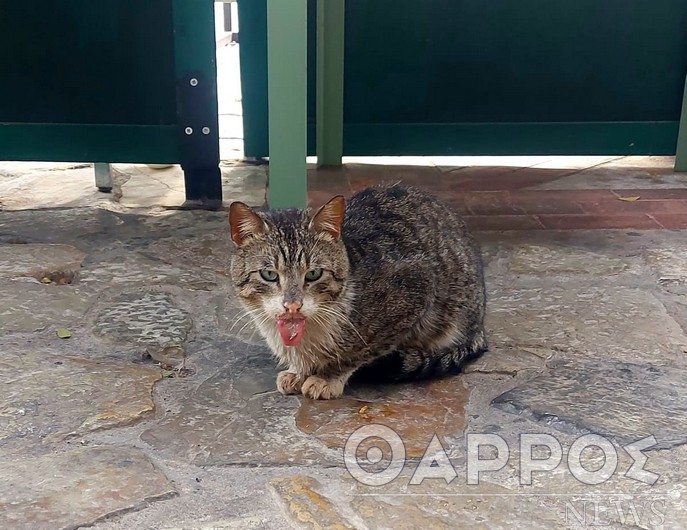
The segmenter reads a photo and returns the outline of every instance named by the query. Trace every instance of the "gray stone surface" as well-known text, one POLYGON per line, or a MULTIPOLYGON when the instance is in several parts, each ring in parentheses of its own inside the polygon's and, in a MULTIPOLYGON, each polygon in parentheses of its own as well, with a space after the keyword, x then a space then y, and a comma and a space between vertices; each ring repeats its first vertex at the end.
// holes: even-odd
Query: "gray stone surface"
POLYGON ((103 289, 107 287, 116 286, 124 287, 166 285, 177 285, 181 287, 197 290, 211 290, 215 285, 214 275, 208 271, 194 271, 157 260, 150 259, 142 255, 129 253, 98 262, 91 261, 85 264, 79 275, 79 282, 90 287, 103 289))
POLYGON ((102 246, 102 240, 106 240, 115 231, 125 231, 127 227, 124 221, 116 214, 107 210, 89 207, 90 208, 56 209, 43 210, 3 211, 0 207, 0 242, 46 243, 71 244, 86 252, 93 246, 102 246))
POLYGON ((608 253, 594 252, 581 248, 560 245, 550 246, 525 244, 514 249, 509 257, 509 270, 512 275, 526 274, 539 276, 544 274, 559 275, 579 275, 605 277, 618 274, 630 270, 636 261, 623 256, 609 255, 608 253))
POLYGON ((75 274, 78 270, 86 255, 76 248, 70 245, 13 244, 0 244, 0 278, 14 278, 20 276, 33 277, 39 279, 61 272, 75 274))
MULTIPOLYGON (((534 189, 562 190, 567 189, 642 189, 683 188, 687 187, 687 180, 682 173, 674 172, 674 157, 664 156, 651 156, 645 157, 629 156, 610 160, 601 160, 596 164, 581 169, 561 178, 538 186, 534 189)), ((533 166, 544 167, 548 164, 533 166)))
POLYGON ((19 352, 3 351, 0 360, 0 384, 2 388, 0 395, 0 456, 28 454, 49 450, 49 444, 98 430, 134 423, 153 410, 152 387, 161 376, 160 370, 153 367, 120 362, 98 361, 55 355, 48 352, 26 349, 19 352))
MULTIPOLYGON (((129 208, 146 208, 158 206, 169 207, 178 207, 185 202, 184 177, 180 166, 176 165, 169 168, 158 170, 152 170, 145 166, 123 165, 116 165, 116 170, 127 177, 121 188, 121 198, 118 202, 123 206, 129 208)), ((236 163, 222 166, 222 179, 223 195, 228 201, 240 200, 252 206, 261 206, 265 203, 266 166, 247 166, 236 163)))
POLYGON ((494 399, 494 405, 507 411, 523 415, 535 421, 571 434, 593 433, 612 438, 620 444, 628 444, 652 435, 658 440, 654 449, 667 448, 687 442, 687 403, 683 400, 687 392, 687 369, 673 365, 661 367, 651 365, 601 361, 585 362, 567 360, 556 363, 550 374, 541 376, 494 399))
POLYGON ((32 277, 15 280, 0 280, 0 291, 2 298, 0 305, 0 336, 14 332, 28 332, 46 329, 71 328, 80 325, 90 303, 89 294, 77 286, 69 285, 61 286, 41 283, 32 277))
POLYGON ((672 293, 680 295, 687 295, 687 249, 680 247, 675 247, 671 248, 660 248, 650 249, 646 251, 646 259, 652 269, 658 278, 659 284, 663 288, 672 293))
POLYGON ((492 347, 490 350, 477 359, 467 364, 463 371, 467 373, 501 374, 513 376, 521 372, 536 373, 543 371, 545 368, 545 361, 552 358, 556 353, 545 348, 497 348, 492 347))
POLYGON ((126 341, 140 344, 167 347, 183 346, 191 327, 191 320, 188 314, 177 306, 170 294, 148 291, 123 294, 113 299, 99 312, 95 322, 95 329, 98 334, 116 341, 126 341))
MULTIPOLYGON (((156 171, 143 166, 117 165, 114 194, 94 196, 91 169, 57 165, 0 163, 0 470, 0 528, 72 528, 93 523, 95 530, 250 528, 276 530, 287 528, 508 528, 583 528, 566 516, 569 504, 598 506, 609 528, 687 529, 687 446, 684 433, 687 312, 684 231, 546 231, 479 234, 487 261, 489 353, 467 366, 461 376, 434 382, 392 386, 352 385, 337 402, 313 402, 275 392, 276 363, 243 313, 227 275, 231 252, 226 211, 187 211, 176 208, 183 201, 179 167, 156 171), (605 433, 619 442, 654 433, 665 449, 648 450, 646 468, 660 477, 652 487, 626 477, 631 458, 621 450, 617 473, 603 485, 591 486, 575 479, 564 464, 549 472, 536 473, 532 487, 520 484, 518 443, 522 434, 551 434, 566 452, 582 431, 605 433), (403 436, 409 461, 402 477, 379 489, 356 484, 343 468, 342 447, 357 428, 375 423, 391 426, 403 436), (466 433, 499 434, 510 445, 510 458, 502 470, 488 474, 477 488, 466 484, 466 433), (459 474, 449 485, 440 479, 409 487, 409 475, 435 433, 459 474), (642 510, 648 500, 665 503, 665 522, 655 525, 642 510), (41 283, 35 277, 62 270, 71 284, 41 283), (35 203, 52 207, 30 211, 28 187, 43 185, 35 203), (72 331, 69 340, 56 337, 58 326, 72 331), (644 514, 637 522, 627 512, 633 507, 644 514), (617 499, 624 501, 625 520, 617 512, 617 499)), ((225 203, 238 199, 260 205, 264 200, 264 167, 224 164, 225 203)), ((572 173, 610 157, 567 159, 521 157, 500 160, 503 171, 515 171, 518 165, 536 165, 545 172, 572 173)), ((347 191, 346 171, 329 173, 331 189, 347 191)), ((653 178, 626 167, 629 186, 653 178)), ((602 454, 594 450, 582 455, 585 466, 599 466, 602 454)), ((480 161, 466 158, 433 162, 468 166, 480 161)), ((606 173, 580 175, 617 185, 606 173)), ((660 180, 674 181, 659 168, 660 180)), ((413 166, 401 169, 412 178, 413 166)), ((391 177, 396 168, 382 168, 391 177)))
POLYGON ((294 414, 298 406, 298 398, 283 396, 276 391, 276 365, 267 348, 230 340, 218 345, 227 366, 215 372, 184 397, 177 412, 164 418, 142 434, 141 438, 159 451, 190 461, 198 465, 261 465, 312 464, 331 460, 320 443, 300 433, 294 423, 294 414))
POLYGON ((90 525, 103 518, 133 509, 140 509, 153 500, 169 497, 175 493, 174 487, 158 469, 137 450, 129 448, 85 447, 72 449, 62 453, 8 460, 0 458, 4 479, 0 484, 0 528, 27 528, 41 530, 71 529, 90 525))
POLYGON ((364 522, 367 528, 381 530, 412 530, 418 528, 449 530, 457 528, 487 528, 491 530, 508 530, 513 528, 513 521, 518 521, 517 525, 535 530, 546 530, 565 528, 564 514, 546 509, 537 497, 528 495, 518 496, 514 490, 486 482, 473 486, 466 485, 464 480, 448 485, 442 480, 426 480, 418 486, 409 485, 409 477, 403 477, 398 482, 382 487, 367 487, 356 483, 352 488, 351 508, 364 522))
POLYGON ((233 250, 233 245, 230 241, 228 221, 223 231, 219 232, 214 231, 200 236, 190 235, 184 238, 175 237, 162 239, 154 242, 146 250, 154 255, 158 259, 168 263, 182 263, 200 269, 208 269, 226 276, 230 276, 230 256, 233 250))
POLYGON ((587 287, 577 282, 570 282, 567 288, 555 287, 526 288, 502 287, 492 289, 489 296, 490 311, 487 320, 493 342, 521 346, 539 346, 572 352, 583 357, 593 356, 631 361, 644 361, 670 365, 685 358, 687 339, 679 325, 670 317, 661 301, 650 291, 628 287, 624 288, 587 287))

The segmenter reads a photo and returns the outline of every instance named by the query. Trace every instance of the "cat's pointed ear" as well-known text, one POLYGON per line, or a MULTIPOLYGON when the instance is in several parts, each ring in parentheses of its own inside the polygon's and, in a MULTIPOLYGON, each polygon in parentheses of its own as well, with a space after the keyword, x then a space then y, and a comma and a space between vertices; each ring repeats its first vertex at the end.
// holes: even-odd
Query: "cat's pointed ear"
POLYGON ((248 238, 264 233, 266 229, 264 221, 244 203, 236 201, 230 205, 229 216, 229 220, 231 231, 231 237, 237 247, 241 247, 248 238))
POLYGON ((345 200, 343 196, 339 195, 332 198, 315 213, 310 223, 310 228, 318 232, 322 232, 327 233, 337 239, 340 237, 342 224, 344 219, 345 205, 345 200))

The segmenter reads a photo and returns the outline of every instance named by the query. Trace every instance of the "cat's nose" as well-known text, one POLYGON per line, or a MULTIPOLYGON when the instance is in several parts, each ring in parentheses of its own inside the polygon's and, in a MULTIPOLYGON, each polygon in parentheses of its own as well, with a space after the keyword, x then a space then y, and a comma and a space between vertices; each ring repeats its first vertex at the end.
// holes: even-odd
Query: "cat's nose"
POLYGON ((294 314, 299 313, 302 306, 302 302, 298 301, 292 301, 290 302, 284 302, 284 304, 283 304, 285 308, 289 314, 294 314))

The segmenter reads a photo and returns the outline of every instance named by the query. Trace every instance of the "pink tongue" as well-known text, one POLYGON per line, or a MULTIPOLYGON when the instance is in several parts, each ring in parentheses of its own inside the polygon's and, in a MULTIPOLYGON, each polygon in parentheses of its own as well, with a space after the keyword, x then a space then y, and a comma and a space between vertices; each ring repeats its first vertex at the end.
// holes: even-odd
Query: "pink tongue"
POLYGON ((304 334, 305 324, 305 319, 278 319, 277 323, 277 327, 283 342, 287 346, 298 346, 301 342, 304 334))

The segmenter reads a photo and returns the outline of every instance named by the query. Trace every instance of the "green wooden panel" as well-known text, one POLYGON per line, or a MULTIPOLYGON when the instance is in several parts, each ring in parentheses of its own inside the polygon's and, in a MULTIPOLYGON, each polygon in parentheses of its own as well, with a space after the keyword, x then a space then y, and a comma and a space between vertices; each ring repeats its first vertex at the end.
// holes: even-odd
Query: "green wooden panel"
MULTIPOLYGON (((420 3, 407 0, 346 0, 344 154, 502 154, 625 153, 674 154, 687 61, 687 3, 683 0, 492 0, 430 0, 420 3), (586 130, 578 124, 592 124, 586 130)), ((265 111, 256 104, 244 106, 244 119, 253 132, 244 145, 247 156, 267 156, 265 111)), ((259 49, 249 57, 244 49, 244 69, 252 72, 244 81, 244 93, 252 91, 251 81, 261 82, 266 73, 266 60, 259 49)), ((260 19, 261 0, 239 0, 240 16, 260 19)), ((260 39, 265 26, 254 21, 248 28, 241 26, 242 44, 260 39)), ((312 44, 309 67, 310 123, 314 123, 314 48, 312 44)), ((310 36, 315 33, 313 6, 309 14, 310 36)), ((309 154, 315 154, 312 131, 309 137, 309 154)))
POLYGON ((3 160, 28 161, 108 162, 113 163, 175 163, 179 161, 178 133, 174 125, 147 126, 143 125, 46 124, 0 124, 0 151, 3 160))
POLYGON ((675 153, 675 141, 678 129, 678 122, 610 122, 602 123, 590 122, 586 123, 506 123, 458 124, 345 124, 344 129, 344 151, 350 156, 392 156, 400 153, 420 156, 439 155, 573 155, 582 153, 590 155, 605 155, 610 153, 671 155, 675 153))
POLYGON ((0 122, 120 124, 154 125, 175 123, 176 119, 173 36, 171 2, 164 0, 37 0, 27 2, 13 0, 0 0, 0 61, 2 82, 0 86, 0 122))
POLYGON ((187 200, 204 207, 219 206, 222 194, 219 153, 213 0, 34 0, 30 2, 0 0, 0 160, 23 160, 150 163, 180 163, 184 172, 187 200))

